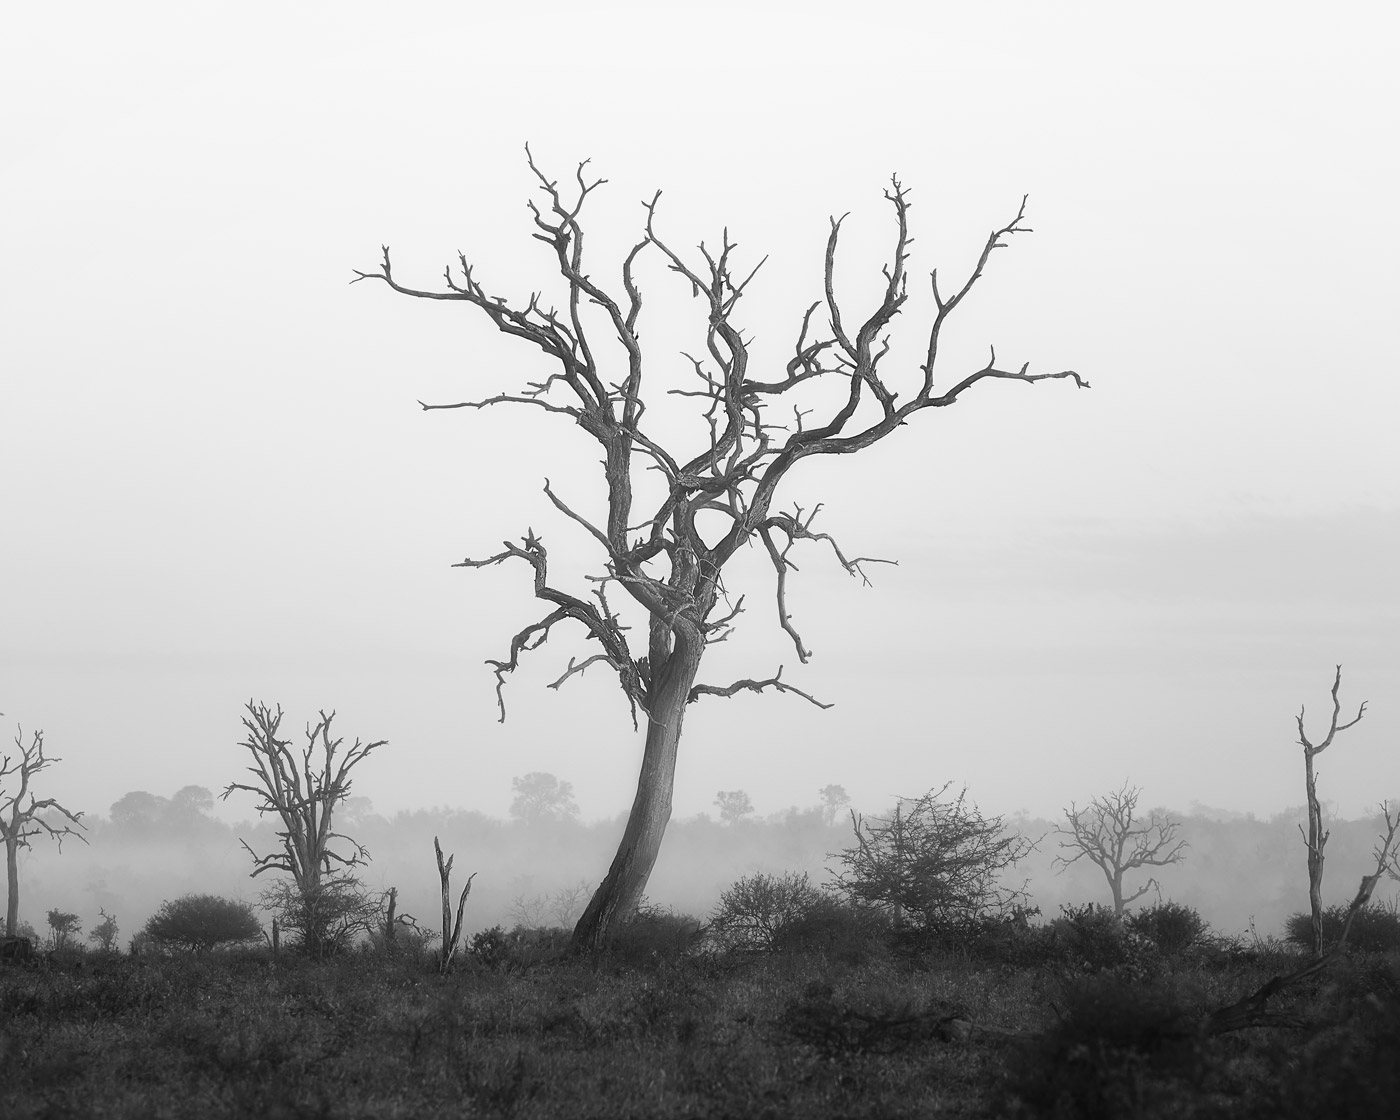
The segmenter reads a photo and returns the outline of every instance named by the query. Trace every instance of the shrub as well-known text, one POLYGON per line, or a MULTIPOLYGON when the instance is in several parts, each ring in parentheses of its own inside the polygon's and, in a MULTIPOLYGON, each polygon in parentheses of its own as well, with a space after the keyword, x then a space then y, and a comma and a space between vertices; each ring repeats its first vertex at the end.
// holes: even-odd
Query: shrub
POLYGON ((51 936, 52 947, 54 951, 61 951, 66 948, 69 938, 81 932, 81 925, 78 914, 64 912, 56 908, 47 912, 47 921, 52 931, 51 936))
MULTIPOLYGON (((1367 952, 1386 952, 1400 949, 1400 911, 1391 906, 1365 906, 1355 914, 1346 944, 1352 949, 1367 952)), ((1336 944, 1346 923, 1348 906, 1338 905, 1323 909, 1322 920, 1324 948, 1336 944)), ((1311 915, 1307 913, 1295 913, 1288 918, 1286 924, 1286 941, 1306 949, 1312 949, 1311 915)))
POLYGON ((104 920, 89 933, 88 939, 96 944, 99 950, 103 952, 111 952, 115 950, 119 929, 118 924, 114 916, 107 914, 104 908, 99 911, 104 920))
POLYGON ((653 906, 644 902, 632 916, 615 928, 607 943, 607 951, 622 963, 633 965, 653 964, 689 955, 703 940, 705 928, 698 918, 669 909, 653 906))
POLYGON ((922 931, 907 931, 895 940, 906 950, 923 951, 939 950, 963 953, 981 962, 1019 967, 1032 967, 1048 963, 1056 959, 1055 941, 1052 928, 1042 925, 1031 925, 1030 919, 1040 914, 1039 908, 1015 905, 1009 911, 955 921, 940 922, 922 931))
POLYGON ((1024 896, 1022 891, 1000 886, 999 876, 1026 856, 1036 846, 1030 840, 1007 830, 1002 817, 984 817, 963 789, 955 798, 943 800, 949 786, 914 799, 901 800, 889 818, 853 818, 857 845, 834 855, 845 867, 837 876, 837 885, 855 902, 883 905, 898 914, 906 913, 926 928, 942 921, 970 919, 1007 910, 1024 896))
POLYGON ((440 933, 422 926, 410 915, 396 915, 391 935, 386 923, 382 923, 369 931, 367 938, 359 947, 364 950, 385 954, 398 954, 413 958, 423 958, 436 955, 441 938, 440 933))
POLYGON ((1016 1102, 1005 1110, 1020 1115, 1066 1117, 1142 1117, 1186 1115, 1179 1106, 1196 1095, 1203 1067, 1199 1035, 1194 1028, 1199 1012, 1196 998, 1175 989, 1107 975, 1080 980, 1066 991, 1061 1020, 1032 1043, 1013 1068, 1007 1087, 1016 1102))
POLYGON ((27 937, 0 935, 0 961, 26 961, 32 959, 34 952, 34 941, 27 937))
POLYGON ((743 950, 772 950, 779 939, 796 924, 811 916, 828 899, 820 890, 812 885, 807 874, 786 873, 780 877, 758 873, 738 880, 723 892, 710 921, 710 933, 723 948, 743 950))
POLYGON ((1060 916, 1051 923, 1052 935, 1057 954, 1063 962, 1095 972, 1112 969, 1134 969, 1140 972, 1148 971, 1153 949, 1152 942, 1128 930, 1110 908, 1090 903, 1081 906, 1063 905, 1060 916))
POLYGON ((199 952, 205 952, 222 945, 245 944, 262 938, 262 927, 249 903, 206 894, 189 894, 172 901, 165 901, 155 915, 149 919, 142 931, 141 941, 148 941, 160 946, 199 952))
POLYGON ((795 1038, 810 1045, 828 1059, 855 1053, 892 1054, 912 1048, 926 1048, 930 1040, 965 1041, 971 1032, 971 1015, 964 1006, 934 997, 923 1001, 877 992, 867 992, 855 997, 837 995, 834 986, 822 979, 807 983, 800 998, 790 1001, 775 1024, 795 1038))
MULTIPOLYGON (((1306 1046, 1287 1049, 1264 1083, 1263 1091, 1253 1109, 1241 1114, 1254 1120, 1309 1120, 1319 1117, 1381 1117, 1395 1114, 1395 1103, 1400 1097, 1400 1065, 1394 1058, 1400 1051, 1400 961, 1371 966, 1357 975, 1340 977, 1344 985, 1354 989, 1340 1000, 1330 1027, 1316 1032, 1306 1046)), ((1334 971, 1345 972, 1345 963, 1334 971)))
POLYGON ((292 880, 280 880, 263 891, 260 907, 275 914, 282 929, 293 934, 293 944, 305 954, 318 958, 344 952, 359 935, 367 935, 381 925, 382 902, 380 897, 369 894, 358 879, 349 874, 321 880, 310 889, 302 889, 292 880))
POLYGON ((889 932, 889 920, 883 912, 873 907, 859 906, 823 893, 813 906, 784 925, 774 938, 772 949, 782 952, 817 952, 848 965, 857 966, 868 964, 887 955, 888 949, 886 942, 889 932))
POLYGON ((1130 914, 1124 919, 1128 929, 1152 942, 1163 955, 1169 957, 1179 956, 1192 946, 1199 943, 1208 930, 1207 924, 1195 909, 1172 901, 1166 901, 1130 914))
POLYGON ((479 964, 497 971, 511 971, 526 968, 546 960, 555 958, 567 951, 572 931, 561 927, 533 927, 517 926, 507 932, 500 924, 477 932, 467 943, 466 953, 479 964))

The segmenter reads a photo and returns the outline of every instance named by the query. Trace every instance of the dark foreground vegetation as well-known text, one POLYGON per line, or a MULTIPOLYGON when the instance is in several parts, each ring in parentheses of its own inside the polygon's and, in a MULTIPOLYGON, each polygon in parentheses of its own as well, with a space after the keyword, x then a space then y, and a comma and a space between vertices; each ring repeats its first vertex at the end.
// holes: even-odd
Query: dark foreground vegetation
POLYGON ((1123 923, 1092 906, 1065 912, 1049 923, 999 919, 974 928, 899 932, 852 911, 829 910, 761 931, 764 950, 733 921, 702 929, 694 920, 652 911, 633 922, 608 951, 584 957, 564 956, 567 930, 483 930, 446 977, 422 943, 379 943, 322 960, 258 950, 126 955, 70 949, 0 966, 0 1114, 10 1120, 43 1116, 518 1117, 1323 1117, 1391 1117, 1400 1087, 1400 952, 1353 952, 1269 1002, 1269 1025, 1217 1032, 1208 1017, 1307 959, 1284 942, 1214 939, 1189 910, 1168 904, 1123 923))

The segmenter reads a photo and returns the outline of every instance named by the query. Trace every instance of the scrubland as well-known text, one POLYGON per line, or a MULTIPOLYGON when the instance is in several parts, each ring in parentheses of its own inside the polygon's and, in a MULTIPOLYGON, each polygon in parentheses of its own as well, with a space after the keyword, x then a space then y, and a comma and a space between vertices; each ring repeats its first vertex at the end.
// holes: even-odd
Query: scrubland
POLYGON ((1269 1002, 1270 1024, 1214 1034, 1207 1016, 1298 965, 1302 952, 1276 940, 1219 938, 1200 928, 1181 944, 1179 921, 1125 927, 1090 907, 1044 922, 995 922, 957 930, 895 930, 842 910, 815 922, 791 921, 761 945, 672 912, 648 910, 602 955, 570 958, 563 930, 482 930, 443 976, 430 944, 377 942, 324 961, 254 949, 186 956, 62 951, 0 968, 0 1115, 7 1117, 686 1117, 1374 1117, 1392 1115, 1400 1083, 1400 952, 1360 950, 1269 1002))

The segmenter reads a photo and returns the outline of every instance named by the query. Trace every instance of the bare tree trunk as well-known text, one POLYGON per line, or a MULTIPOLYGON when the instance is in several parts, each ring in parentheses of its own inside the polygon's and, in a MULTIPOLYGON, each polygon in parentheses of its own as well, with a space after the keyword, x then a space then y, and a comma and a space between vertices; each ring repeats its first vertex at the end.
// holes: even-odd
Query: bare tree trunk
POLYGON ((602 947, 613 927, 633 914, 641 900, 671 816, 675 769, 684 715, 699 668, 702 648, 687 649, 681 643, 668 660, 658 688, 654 690, 647 726, 646 740, 636 795, 621 842, 608 873, 593 896, 575 928, 571 945, 573 952, 587 952, 602 947))
POLYGON ((1323 951, 1322 902, 1321 893, 1325 859, 1324 849, 1330 834, 1322 829, 1321 808, 1316 791, 1312 751, 1304 750, 1308 822, 1308 831, 1306 839, 1311 919, 1312 951, 1315 955, 1321 955, 1323 951))
POLYGON ((471 873, 461 893, 457 908, 455 927, 452 918, 450 883, 450 876, 455 854, 444 860, 439 840, 435 835, 434 845, 441 886, 442 942, 439 957, 439 973, 445 975, 451 967, 454 955, 461 939, 464 908, 476 873, 471 873))
POLYGON ((902 802, 896 803, 894 843, 895 855, 896 879, 901 888, 901 893, 895 902, 893 910, 893 928, 898 931, 903 930, 905 925, 905 911, 901 899, 910 882, 910 877, 907 873, 904 846, 904 830, 902 816, 902 802))
POLYGON ((7 878, 7 902, 5 936, 10 937, 15 936, 18 920, 19 888, 17 870, 17 854, 18 844, 17 839, 7 835, 5 839, 7 878))
POLYGON ((1314 758, 1330 746, 1338 732, 1350 728, 1360 721, 1364 715, 1367 705, 1362 702, 1355 717, 1349 722, 1339 724, 1340 706, 1339 694, 1342 666, 1338 663, 1331 691, 1333 709, 1329 728, 1326 737, 1315 745, 1310 741, 1304 727, 1305 707, 1301 708, 1296 720, 1300 743, 1304 752, 1308 821, 1308 829, 1304 837, 1307 848, 1307 861, 1311 915, 1312 950, 1315 955, 1321 955, 1323 947, 1321 888, 1324 866, 1324 849, 1331 833, 1322 829, 1322 811, 1315 787, 1314 758))
POLYGON ((394 887, 389 890, 387 897, 387 912, 384 932, 385 948, 390 951, 394 949, 396 941, 396 926, 397 922, 396 911, 398 888, 394 887))

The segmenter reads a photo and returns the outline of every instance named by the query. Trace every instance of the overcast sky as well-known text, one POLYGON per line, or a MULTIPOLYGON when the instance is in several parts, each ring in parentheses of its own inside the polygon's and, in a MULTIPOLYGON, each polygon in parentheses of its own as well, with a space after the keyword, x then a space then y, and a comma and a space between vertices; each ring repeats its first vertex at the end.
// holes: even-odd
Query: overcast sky
MULTIPOLYGON (((1294 715, 1323 731, 1334 664, 1344 663, 1343 704, 1371 710, 1319 763, 1321 796, 1354 815, 1400 793, 1400 373, 1396 360, 1400 76, 1392 57, 1396 17, 1388 5, 858 4, 587 4, 149 3, 27 5, 8 13, 0 53, 0 228, 0 704, 6 736, 40 726, 62 764, 44 782, 72 808, 102 813, 126 791, 222 786, 238 776, 241 707, 250 697, 284 705, 293 728, 331 708, 344 734, 391 741, 365 765, 356 789, 382 811, 441 804, 505 813, 512 776, 545 769, 573 783, 585 817, 613 815, 630 805, 640 747, 617 689, 601 672, 546 690, 581 646, 561 632, 508 685, 509 721, 497 724, 490 658, 539 613, 522 565, 473 572, 449 566, 535 528, 562 571, 599 570, 585 539, 540 494, 546 475, 584 506, 597 495, 596 447, 543 413, 421 411, 418 406, 517 388, 539 365, 460 305, 413 301, 349 279, 390 243, 403 281, 431 288, 460 248, 493 290, 518 298, 550 283, 550 250, 530 238, 525 142, 550 173, 566 177, 581 158, 608 181, 586 210, 595 278, 613 283, 653 191, 664 189, 658 226, 679 247, 731 231, 746 262, 769 256, 738 318, 772 369, 790 353, 802 308, 818 297, 828 216, 849 212, 839 276, 854 314, 874 300, 893 230, 883 193, 893 172, 911 190, 915 277, 891 355, 912 370, 930 318, 926 270, 960 275, 1028 193, 1027 224, 948 328, 944 384, 981 365, 991 344, 1003 366, 1077 370, 1093 385, 986 383, 867 454, 793 473, 785 503, 825 503, 821 522, 853 552, 899 560, 863 587, 815 551, 791 580, 790 605, 816 658, 801 667, 774 623, 770 570, 746 558, 731 583, 751 608, 701 679, 784 675, 836 707, 824 712, 782 695, 704 701, 688 714, 675 802, 680 816, 708 810, 717 790, 745 789, 766 814, 841 783, 867 811, 953 780, 990 811, 1052 814, 1130 779, 1150 803, 1274 812, 1304 800, 1294 715)), ((654 266, 642 279, 659 324, 695 322, 688 288, 654 266)), ((684 359, 654 350, 653 386, 683 374, 684 359)))

